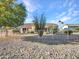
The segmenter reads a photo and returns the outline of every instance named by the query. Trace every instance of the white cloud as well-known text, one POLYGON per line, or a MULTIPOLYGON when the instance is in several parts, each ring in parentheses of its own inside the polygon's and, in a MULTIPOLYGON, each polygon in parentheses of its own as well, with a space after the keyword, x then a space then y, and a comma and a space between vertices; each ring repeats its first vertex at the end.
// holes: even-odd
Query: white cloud
MULTIPOLYGON (((60 18, 58 19, 64 22, 71 20, 73 13, 75 10, 75 4, 73 4, 73 1, 75 0, 71 0, 71 2, 70 2, 67 0, 66 1, 65 6, 68 4, 69 7, 67 11, 63 12, 58 16, 56 17, 57 19, 60 18)), ((76 12, 75 11, 75 13, 76 13, 76 12)))
POLYGON ((26 8, 29 12, 32 12, 36 10, 36 7, 35 6, 31 4, 29 0, 23 0, 24 4, 25 4, 26 8))
POLYGON ((69 6, 68 13, 67 17, 68 16, 72 16, 74 12, 76 7, 78 6, 74 4, 74 0, 70 0, 72 1, 69 3, 70 8, 69 6))
POLYGON ((34 4, 33 5, 33 1, 29 0, 23 0, 24 5, 25 5, 27 10, 29 11, 27 12, 33 12, 37 10, 39 7, 40 9, 40 5, 34 4))
POLYGON ((59 19, 65 16, 71 17, 76 6, 75 7, 74 0, 70 0, 69 2, 69 0, 65 0, 65 3, 60 7, 64 7, 69 6, 67 10, 58 15, 56 18, 59 19))
POLYGON ((74 8, 72 7, 67 10, 68 11, 63 12, 56 17, 57 21, 56 19, 57 23, 60 19, 63 23, 64 22, 71 20, 73 19, 71 19, 73 14, 74 8))
POLYGON ((75 0, 65 0, 62 6, 63 7, 72 7, 74 4, 75 0))
POLYGON ((69 17, 65 16, 60 19, 62 22, 63 22, 71 20, 71 17, 69 17))
POLYGON ((60 18, 66 14, 66 12, 63 12, 56 17, 56 18, 60 18))
POLYGON ((74 3, 74 0, 71 0, 69 3, 69 7, 72 7, 74 3))
POLYGON ((76 5, 74 5, 70 8, 69 8, 67 16, 75 16, 79 15, 79 11, 77 10, 75 10, 76 5))
POLYGON ((25 23, 26 23, 32 22, 33 18, 32 20, 32 13, 38 9, 42 8, 42 6, 37 3, 33 2, 33 0, 22 0, 28 12, 28 15, 25 21, 25 23))
POLYGON ((68 5, 69 1, 70 0, 65 0, 65 1, 62 6, 65 7, 68 5))
POLYGON ((74 9, 72 6, 71 8, 69 8, 67 16, 72 16, 74 9))
POLYGON ((74 10, 76 11, 73 12, 77 14, 78 13, 79 15, 79 11, 74 10))
POLYGON ((57 8, 61 8, 62 2, 63 1, 55 1, 57 2, 52 2, 49 4, 49 8, 52 9, 57 8))
POLYGON ((71 16, 79 16, 79 11, 73 11, 73 15, 71 16))
POLYGON ((79 25, 79 20, 78 22, 79 18, 74 18, 68 22, 70 23, 68 24, 77 24, 78 23, 79 25))

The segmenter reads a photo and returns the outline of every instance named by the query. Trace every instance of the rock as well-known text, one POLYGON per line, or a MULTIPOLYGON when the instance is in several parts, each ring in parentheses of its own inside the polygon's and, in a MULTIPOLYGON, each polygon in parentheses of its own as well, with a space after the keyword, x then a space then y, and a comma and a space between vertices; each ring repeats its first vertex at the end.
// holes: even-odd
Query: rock
MULTIPOLYGON (((62 44, 58 45, 48 45, 40 43, 40 44, 37 43, 36 45, 35 42, 22 41, 18 42, 12 41, 14 42, 11 42, 7 44, 2 44, 0 43, 2 46, 0 46, 0 59, 79 59, 79 45, 69 45, 71 46, 67 45, 60 45, 62 44)), ((46 38, 41 39, 39 40, 38 38, 39 41, 43 40, 43 42, 46 42, 50 40, 47 39, 46 41, 46 38)), ((53 40, 52 41, 53 43, 53 40)))

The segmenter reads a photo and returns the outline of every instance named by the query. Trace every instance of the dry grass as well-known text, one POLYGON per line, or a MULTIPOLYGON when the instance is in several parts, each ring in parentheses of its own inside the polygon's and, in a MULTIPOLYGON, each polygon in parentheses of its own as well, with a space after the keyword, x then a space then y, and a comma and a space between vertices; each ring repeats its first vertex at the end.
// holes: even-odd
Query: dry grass
POLYGON ((19 41, 21 39, 21 35, 19 34, 16 34, 12 35, 4 36, 6 35, 2 36, 0 36, 0 41, 5 41, 14 40, 19 41))

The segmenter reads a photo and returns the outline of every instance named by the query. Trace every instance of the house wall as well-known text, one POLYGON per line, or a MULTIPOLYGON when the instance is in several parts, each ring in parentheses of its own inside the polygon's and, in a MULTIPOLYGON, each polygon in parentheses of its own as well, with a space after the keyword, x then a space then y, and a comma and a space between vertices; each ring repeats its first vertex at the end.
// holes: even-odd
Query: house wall
POLYGON ((68 29, 73 31, 74 32, 78 31, 77 32, 79 31, 77 30, 75 29, 78 28, 79 28, 79 24, 78 27, 75 23, 75 25, 65 25, 63 28, 63 30, 68 29))
MULTIPOLYGON (((35 26, 33 24, 31 28, 24 27, 20 27, 20 32, 23 33, 29 33, 33 32, 36 33, 35 30, 35 26), (26 28, 26 32, 23 31, 23 28, 26 28)), ((50 33, 54 30, 51 29, 55 28, 59 28, 58 27, 57 25, 53 25, 51 26, 44 26, 46 27, 46 31, 45 29, 44 33, 50 33)))

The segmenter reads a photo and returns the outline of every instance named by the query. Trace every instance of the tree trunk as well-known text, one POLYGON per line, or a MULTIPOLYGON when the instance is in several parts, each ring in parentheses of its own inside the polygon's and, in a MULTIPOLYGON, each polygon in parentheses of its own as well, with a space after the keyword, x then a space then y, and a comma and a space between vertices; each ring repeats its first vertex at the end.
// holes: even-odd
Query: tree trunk
POLYGON ((1 39, 2 37, 2 28, 0 31, 1 36, 0 34, 1 39))
POLYGON ((40 37, 44 36, 43 35, 43 31, 40 31, 39 34, 40 37))
POLYGON ((5 37, 9 36, 8 35, 8 29, 5 29, 5 37))

